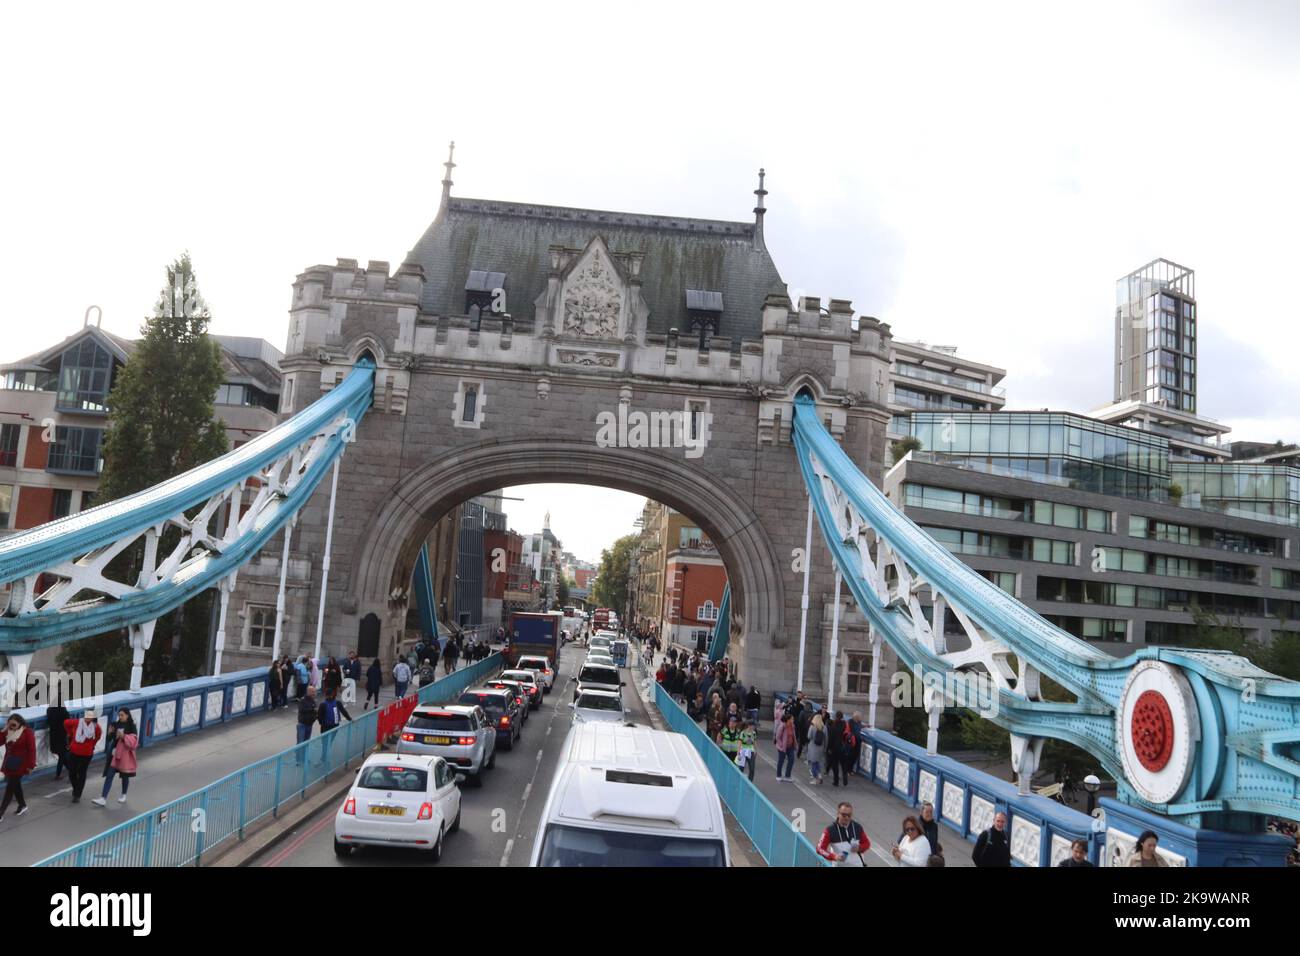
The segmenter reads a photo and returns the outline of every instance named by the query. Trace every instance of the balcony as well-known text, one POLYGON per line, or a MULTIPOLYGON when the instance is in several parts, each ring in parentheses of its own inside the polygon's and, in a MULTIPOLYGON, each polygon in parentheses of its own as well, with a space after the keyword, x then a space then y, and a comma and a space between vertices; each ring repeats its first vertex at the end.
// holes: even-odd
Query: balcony
POLYGON ((1005 387, 994 387, 986 383, 955 375, 904 364, 897 364, 893 370, 898 375, 912 379, 931 382, 976 393, 989 395, 999 398, 1005 398, 1006 392, 1005 387))

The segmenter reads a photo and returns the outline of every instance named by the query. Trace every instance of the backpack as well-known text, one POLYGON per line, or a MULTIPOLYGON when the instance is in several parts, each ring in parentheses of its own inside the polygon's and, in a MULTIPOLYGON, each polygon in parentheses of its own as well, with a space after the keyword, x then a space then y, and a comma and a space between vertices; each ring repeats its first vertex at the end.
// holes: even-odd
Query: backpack
POLYGON ((820 729, 815 732, 813 740, 814 745, 819 746, 824 746, 825 742, 825 733, 820 729))
POLYGON ((325 700, 322 705, 325 719, 321 722, 323 727, 332 727, 338 724, 338 704, 336 700, 325 700))
POLYGON ((843 739, 845 748, 850 750, 854 748, 857 739, 850 724, 846 723, 843 730, 843 739))

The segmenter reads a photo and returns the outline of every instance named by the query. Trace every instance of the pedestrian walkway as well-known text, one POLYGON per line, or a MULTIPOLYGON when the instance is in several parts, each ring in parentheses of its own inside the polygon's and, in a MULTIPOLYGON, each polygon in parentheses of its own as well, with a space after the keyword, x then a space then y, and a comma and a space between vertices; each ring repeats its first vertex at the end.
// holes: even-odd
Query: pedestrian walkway
MULTIPOLYGON (((801 821, 807 838, 816 845, 823 829, 835 818, 835 805, 842 800, 848 800, 854 807, 854 819, 865 828, 872 845, 867 860, 868 866, 899 866, 889 851, 901 834, 901 823, 904 817, 919 814, 919 810, 873 783, 861 774, 853 774, 845 786, 833 787, 831 774, 827 771, 822 785, 811 785, 807 762, 798 759, 789 784, 776 780, 776 751, 772 735, 771 719, 762 721, 757 741, 759 762, 755 771, 754 783, 775 806, 798 826, 801 821)), ((946 866, 973 867, 970 851, 974 846, 946 826, 940 825, 939 834, 946 866)), ((656 667, 662 658, 656 657, 654 662, 656 667)))
MULTIPOLYGON (((139 751, 139 774, 131 783, 127 803, 118 803, 122 785, 116 780, 106 807, 98 807, 90 802, 100 794, 105 756, 97 754, 90 768, 81 801, 72 804, 72 790, 66 776, 57 781, 48 773, 25 783, 24 790, 30 810, 19 819, 12 806, 0 825, 0 866, 26 866, 93 837, 144 812, 195 791, 247 765, 293 746, 296 741, 296 701, 290 700, 288 708, 267 711, 180 736, 139 751)), ((395 699, 391 684, 381 690, 380 701, 382 706, 395 699)), ((363 711, 364 695, 360 703, 347 706, 354 717, 363 711)))

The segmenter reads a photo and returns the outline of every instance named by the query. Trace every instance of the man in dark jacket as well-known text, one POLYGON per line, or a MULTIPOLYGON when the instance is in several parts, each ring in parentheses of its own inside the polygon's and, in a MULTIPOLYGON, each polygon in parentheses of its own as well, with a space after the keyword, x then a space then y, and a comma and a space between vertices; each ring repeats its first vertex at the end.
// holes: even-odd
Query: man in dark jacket
POLYGON ((972 858, 976 867, 1011 867, 1009 841, 1005 831, 1007 819, 1005 813, 997 812, 994 818, 993 826, 980 834, 972 854, 972 858))
POLYGON ((341 724, 340 715, 351 723, 352 719, 342 701, 338 700, 335 691, 332 689, 326 692, 325 700, 320 703, 317 714, 322 739, 322 754, 323 762, 328 762, 329 753, 333 738, 327 734, 341 724))
POLYGON ((690 672, 687 676, 683 684, 681 692, 681 697, 684 703, 688 705, 693 702, 698 691, 698 684, 694 672, 690 672))
MULTIPOLYGON (((297 743, 301 744, 310 738, 314 726, 318 718, 318 704, 315 694, 315 687, 309 683, 298 702, 297 743)), ((303 759, 303 750, 299 750, 296 759, 296 763, 301 764, 303 759)))
POLYGON ((749 689, 744 701, 744 709, 746 713, 748 721, 757 732, 759 728, 759 713, 761 706, 761 696, 756 686, 751 686, 749 689))
POLYGON ((1058 863, 1057 867, 1076 867, 1091 868, 1095 865, 1087 858, 1088 850, 1087 840, 1077 839, 1072 842, 1070 856, 1058 863))
POLYGON ((57 756, 56 772, 54 779, 59 780, 66 765, 66 757, 68 746, 67 732, 64 725, 70 718, 69 714, 56 697, 46 711, 48 748, 50 753, 57 756))

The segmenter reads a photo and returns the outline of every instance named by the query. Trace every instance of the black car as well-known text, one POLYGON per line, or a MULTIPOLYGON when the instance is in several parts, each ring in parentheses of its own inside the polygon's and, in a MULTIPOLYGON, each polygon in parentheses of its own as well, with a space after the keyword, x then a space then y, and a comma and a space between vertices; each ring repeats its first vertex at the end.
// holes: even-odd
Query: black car
POLYGON ((521 707, 516 701, 516 694, 509 689, 489 687, 480 687, 467 690, 459 697, 458 704, 481 707, 492 721, 497 731, 497 742, 507 750, 512 749, 514 742, 520 738, 522 727, 521 707))

